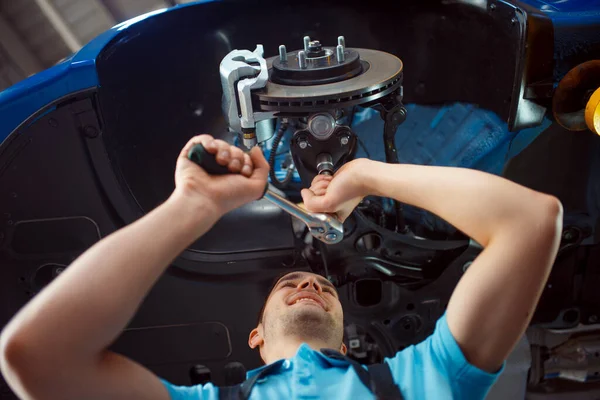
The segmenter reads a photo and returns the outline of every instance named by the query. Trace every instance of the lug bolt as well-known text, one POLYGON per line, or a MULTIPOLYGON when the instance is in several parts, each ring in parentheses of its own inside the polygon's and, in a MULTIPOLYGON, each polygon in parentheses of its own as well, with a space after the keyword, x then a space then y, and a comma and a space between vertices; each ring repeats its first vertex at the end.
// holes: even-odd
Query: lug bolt
POLYGON ((285 45, 281 45, 280 47, 279 45, 279 53, 280 61, 283 63, 287 62, 287 50, 285 45))
POLYGON ((304 51, 299 51, 298 54, 299 65, 301 69, 306 69, 307 67, 307 59, 306 52, 304 51))
POLYGON ((310 37, 309 36, 305 36, 303 39, 304 47, 304 51, 308 52, 309 45, 311 41, 310 37))
POLYGON ((344 46, 338 45, 336 51, 337 49, 337 55, 336 53, 338 63, 343 63, 345 60, 344 46))

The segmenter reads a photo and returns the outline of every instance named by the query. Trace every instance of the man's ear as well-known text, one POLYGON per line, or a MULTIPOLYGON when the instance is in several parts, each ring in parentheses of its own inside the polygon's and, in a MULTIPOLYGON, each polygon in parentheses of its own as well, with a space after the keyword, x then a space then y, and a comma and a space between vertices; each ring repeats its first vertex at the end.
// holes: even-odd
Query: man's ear
POLYGON ((259 326, 251 331, 249 337, 248 344, 251 349, 255 349, 255 348, 264 344, 264 340, 261 335, 261 330, 260 324, 259 326))
POLYGON ((348 354, 347 353, 347 347, 343 342, 340 349, 340 352, 344 355, 348 354))

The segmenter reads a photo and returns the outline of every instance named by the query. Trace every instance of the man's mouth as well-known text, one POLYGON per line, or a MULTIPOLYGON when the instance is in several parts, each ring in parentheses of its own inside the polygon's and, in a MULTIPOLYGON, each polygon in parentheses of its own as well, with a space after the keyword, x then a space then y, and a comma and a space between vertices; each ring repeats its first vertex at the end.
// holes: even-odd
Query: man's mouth
POLYGON ((299 293, 292 297, 288 303, 291 306, 300 304, 305 305, 310 305, 319 307, 325 310, 327 309, 323 301, 319 297, 318 295, 311 293, 307 292, 305 293, 299 293))

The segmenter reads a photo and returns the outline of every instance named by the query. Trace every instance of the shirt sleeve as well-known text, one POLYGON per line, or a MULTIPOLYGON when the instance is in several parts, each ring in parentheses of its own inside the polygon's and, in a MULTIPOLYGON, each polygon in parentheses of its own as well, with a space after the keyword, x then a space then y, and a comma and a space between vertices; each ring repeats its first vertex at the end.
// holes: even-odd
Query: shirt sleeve
MULTIPOLYGON (((395 381, 401 388, 406 387, 408 391, 415 392, 415 387, 422 387, 461 399, 483 399, 504 369, 504 365, 495 373, 488 373, 469 363, 451 332, 445 314, 437 321, 434 333, 425 340, 415 346, 411 346, 397 353, 394 357, 385 360, 390 367, 395 381), (435 385, 436 389, 429 389, 435 385)), ((422 398, 428 397, 426 393, 422 398)))
POLYGON ((169 394, 171 400, 214 400, 218 399, 218 388, 211 383, 208 383, 204 385, 186 386, 176 386, 161 378, 161 381, 166 388, 169 394))

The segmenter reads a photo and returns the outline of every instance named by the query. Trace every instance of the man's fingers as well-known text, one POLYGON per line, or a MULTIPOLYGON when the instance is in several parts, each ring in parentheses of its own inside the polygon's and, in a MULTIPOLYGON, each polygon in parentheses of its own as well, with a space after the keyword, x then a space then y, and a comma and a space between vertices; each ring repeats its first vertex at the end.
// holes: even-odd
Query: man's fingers
POLYGON ((252 160, 248 154, 244 153, 243 160, 244 160, 243 164, 244 164, 241 171, 242 175, 249 177, 251 176, 254 168, 254 164, 253 164, 252 160))
POLYGON ((254 168, 252 175, 262 180, 266 180, 269 172, 269 165, 264 156, 260 148, 256 146, 250 152, 250 157, 253 164, 254 168))
POLYGON ((230 146, 229 149, 231 157, 229 164, 229 170, 234 173, 240 173, 244 164, 244 152, 240 149, 234 146, 230 146))
POLYGON ((311 184, 311 185, 315 186, 314 185, 320 182, 329 182, 334 178, 332 177, 334 176, 321 174, 322 175, 317 175, 313 180, 311 184))
POLYGON ((328 209, 329 203, 329 199, 325 196, 318 196, 309 189, 304 189, 300 192, 307 210, 311 212, 329 212, 332 211, 328 209))
POLYGON ((191 138, 185 145, 180 153, 179 157, 187 158, 189 152, 194 145, 198 144, 202 144, 209 152, 214 153, 214 151, 209 151, 215 146, 214 142, 214 138, 210 135, 206 134, 201 134, 203 135, 198 135, 191 138))
MULTIPOLYGON (((216 146, 217 146, 216 159, 217 163, 223 166, 227 166, 232 159, 231 152, 231 148, 232 146, 228 143, 222 140, 215 140, 216 146)), ((214 151, 210 151, 211 153, 214 151)))
POLYGON ((330 183, 330 181, 326 180, 320 180, 319 182, 315 183, 313 181, 313 184, 310 189, 316 194, 316 190, 323 190, 327 189, 330 183))

